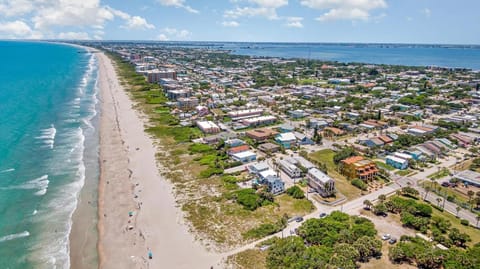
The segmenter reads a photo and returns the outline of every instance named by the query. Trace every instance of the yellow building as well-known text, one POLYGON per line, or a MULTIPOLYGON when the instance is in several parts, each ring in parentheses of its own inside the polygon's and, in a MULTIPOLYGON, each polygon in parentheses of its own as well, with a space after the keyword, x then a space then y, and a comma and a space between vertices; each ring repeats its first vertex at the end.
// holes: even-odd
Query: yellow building
POLYGON ((368 160, 361 156, 353 156, 341 161, 339 167, 340 173, 346 176, 347 178, 352 179, 358 178, 365 181, 372 180, 377 173, 378 173, 378 169, 375 163, 370 160, 368 160))

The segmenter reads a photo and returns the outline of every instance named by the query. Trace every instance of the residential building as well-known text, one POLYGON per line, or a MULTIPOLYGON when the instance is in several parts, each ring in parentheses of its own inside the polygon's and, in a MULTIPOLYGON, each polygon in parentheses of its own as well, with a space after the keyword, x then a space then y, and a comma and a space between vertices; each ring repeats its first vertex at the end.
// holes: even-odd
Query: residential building
POLYGON ((263 163, 258 163, 247 166, 247 168, 250 173, 257 174, 257 175, 262 172, 270 169, 270 168, 266 162, 261 162, 263 163))
POLYGON ((313 145, 314 143, 314 141, 302 133, 298 132, 293 132, 296 138, 298 144, 301 145, 313 145))
POLYGON ((409 154, 399 152, 395 152, 394 154, 393 152, 393 156, 409 161, 413 159, 413 157, 409 154))
POLYGON ((308 185, 312 188, 318 193, 322 196, 325 197, 329 196, 335 193, 335 181, 327 175, 318 169, 316 168, 310 168, 307 173, 306 177, 308 181, 308 185))
POLYGON ((242 152, 250 150, 250 147, 247 145, 241 145, 239 146, 233 147, 227 150, 227 154, 230 155, 231 155, 242 152))
POLYGON ((175 70, 160 70, 156 69, 158 70, 150 70, 146 71, 147 81, 150 83, 159 83, 161 79, 168 79, 175 80, 177 79, 177 75, 175 70))
POLYGON ((384 144, 388 144, 393 143, 393 139, 386 135, 381 135, 383 136, 379 136, 378 139, 380 139, 384 144))
POLYGON ((256 160, 256 154, 253 152, 249 150, 248 151, 244 151, 232 154, 231 155, 232 158, 236 161, 243 162, 241 163, 246 163, 251 162, 256 160))
POLYGON ((315 165, 306 159, 300 156, 295 157, 293 158, 297 161, 297 165, 301 167, 302 167, 308 171, 309 170, 315 167, 315 165))
POLYGON ((283 124, 278 127, 279 132, 283 133, 292 132, 294 131, 295 127, 291 126, 293 125, 285 124, 283 124))
POLYGON ((227 115, 229 117, 233 120, 238 120, 256 117, 261 116, 263 112, 263 109, 247 109, 249 110, 244 110, 234 111, 228 112, 227 115))
POLYGON ((434 139, 438 141, 450 149, 456 149, 457 147, 456 145, 449 140, 445 138, 437 138, 439 139, 434 139))
POLYGON ((266 153, 274 153, 280 150, 280 146, 279 145, 267 142, 267 143, 260 144, 258 147, 258 149, 266 153))
POLYGON ((240 146, 245 144, 245 142, 243 140, 236 138, 232 139, 231 139, 224 141, 225 145, 232 147, 235 147, 240 146))
POLYGON ((264 129, 260 129, 252 130, 246 132, 246 136, 251 138, 257 141, 263 141, 268 139, 272 137, 277 134, 279 133, 271 129, 265 128, 264 129))
POLYGON ((368 160, 361 156, 353 156, 341 161, 339 166, 340 172, 348 178, 352 179, 357 178, 364 180, 369 180, 373 179, 376 174, 378 173, 378 169, 373 161, 368 160))
POLYGON ((194 97, 189 97, 187 98, 178 98, 177 100, 177 104, 178 108, 185 110, 192 110, 198 106, 199 102, 198 98, 194 97))
POLYGON ((376 147, 380 147, 384 145, 384 142, 378 138, 369 138, 371 139, 366 139, 363 143, 367 146, 371 148, 376 147))
POLYGON ((279 159, 278 164, 281 170, 285 172, 286 174, 292 178, 296 178, 301 177, 301 173, 302 171, 294 164, 286 160, 280 160, 279 159))
POLYGON ((386 157, 386 164, 398 169, 403 170, 408 168, 408 161, 404 159, 402 159, 391 155, 386 157))
POLYGON ((297 119, 305 117, 309 115, 309 114, 302 110, 290 110, 292 111, 288 111, 288 113, 292 118, 297 119))
POLYGON ((296 139, 295 135, 291 132, 287 133, 281 133, 276 136, 275 139, 281 146, 287 149, 288 149, 295 145, 296 143, 296 139))
POLYGON ((219 133, 221 130, 219 126, 213 122, 211 121, 197 121, 196 123, 198 128, 203 132, 206 133, 219 133))
POLYGON ((325 137, 340 136, 345 134, 346 133, 342 130, 338 128, 334 127, 326 127, 323 129, 323 133, 325 137))
POLYGON ((191 94, 190 90, 182 89, 171 90, 167 91, 167 97, 171 100, 177 100, 181 98, 187 98, 191 96, 191 94))
POLYGON ((456 178, 466 184, 471 185, 478 187, 480 187, 480 173, 474 171, 468 170, 464 170, 466 171, 462 171, 454 175, 454 178, 456 178))
POLYGON ((285 191, 285 184, 278 176, 274 175, 270 175, 265 179, 265 183, 269 192, 275 195, 282 193, 285 191))
POLYGON ((277 119, 273 116, 259 116, 261 117, 257 117, 245 119, 242 120, 241 123, 247 126, 252 127, 264 125, 267 125, 275 123, 277 119))

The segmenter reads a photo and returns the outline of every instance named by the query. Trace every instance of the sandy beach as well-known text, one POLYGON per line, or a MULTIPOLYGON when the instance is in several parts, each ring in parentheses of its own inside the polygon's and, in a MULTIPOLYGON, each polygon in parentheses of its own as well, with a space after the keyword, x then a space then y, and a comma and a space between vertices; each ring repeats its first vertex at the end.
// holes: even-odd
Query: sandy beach
POLYGON ((99 65, 99 85, 101 93, 100 150, 101 175, 99 185, 99 241, 98 246, 100 268, 202 268, 218 268, 222 255, 209 251, 195 239, 184 222, 181 209, 177 207, 170 183, 160 176, 158 165, 155 158, 156 148, 151 138, 144 133, 145 118, 132 108, 133 104, 123 89, 118 80, 110 59, 102 53, 97 53, 99 65), (148 256, 149 250, 153 255, 151 260, 148 256))

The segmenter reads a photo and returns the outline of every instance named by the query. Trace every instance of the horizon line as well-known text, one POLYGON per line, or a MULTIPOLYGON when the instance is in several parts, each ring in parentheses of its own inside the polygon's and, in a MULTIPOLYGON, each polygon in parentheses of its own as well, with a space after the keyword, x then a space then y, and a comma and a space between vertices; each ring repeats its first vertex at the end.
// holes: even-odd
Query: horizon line
POLYGON ((291 44, 319 44, 336 45, 334 44, 347 45, 355 44, 362 45, 418 45, 425 46, 429 45, 434 46, 480 46, 480 44, 468 43, 463 44, 459 43, 419 43, 397 42, 365 42, 351 41, 353 42, 341 41, 338 42, 334 41, 219 41, 211 40, 209 41, 205 40, 201 41, 197 40, 152 40, 130 39, 113 39, 109 40, 107 39, 103 40, 85 39, 0 39, 0 41, 21 41, 40 42, 44 41, 49 42, 93 42, 97 43, 110 42, 130 42, 135 43, 135 42, 158 43, 253 43, 266 44, 270 43, 291 44))

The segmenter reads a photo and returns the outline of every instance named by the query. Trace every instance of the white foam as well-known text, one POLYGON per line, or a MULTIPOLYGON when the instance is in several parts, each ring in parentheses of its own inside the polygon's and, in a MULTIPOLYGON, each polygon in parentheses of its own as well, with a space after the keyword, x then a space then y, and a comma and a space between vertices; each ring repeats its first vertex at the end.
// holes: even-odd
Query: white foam
POLYGON ((37 189, 38 191, 34 194, 39 195, 44 195, 46 192, 49 184, 48 175, 44 175, 42 176, 34 179, 27 182, 23 184, 12 186, 4 187, 0 188, 0 190, 6 190, 23 189, 28 190, 33 189, 37 189))
POLYGON ((7 169, 0 171, 0 173, 7 173, 15 171, 15 169, 13 168, 9 168, 11 169, 7 169))
POLYGON ((40 131, 40 133, 41 135, 34 138, 41 140, 52 149, 53 149, 56 135, 57 131, 54 125, 52 124, 50 128, 44 129, 40 131))
POLYGON ((3 242, 13 240, 15 239, 29 236, 31 234, 27 231, 25 231, 20 233, 7 235, 6 236, 0 237, 0 242, 3 242))
POLYGON ((39 211, 35 210, 32 212, 32 215, 36 215, 38 212, 39 211))

